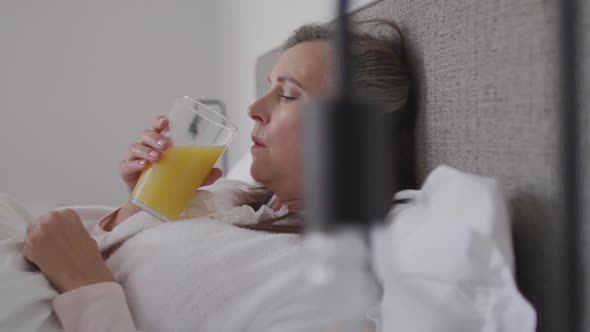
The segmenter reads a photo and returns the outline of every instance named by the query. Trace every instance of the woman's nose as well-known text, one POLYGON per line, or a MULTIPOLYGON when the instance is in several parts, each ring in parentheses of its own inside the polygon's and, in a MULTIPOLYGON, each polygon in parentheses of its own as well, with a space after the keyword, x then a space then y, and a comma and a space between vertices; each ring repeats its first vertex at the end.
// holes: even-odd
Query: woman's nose
POLYGON ((248 109, 248 115, 256 122, 260 122, 264 124, 268 123, 270 120, 270 116, 268 110, 269 105, 267 103, 266 96, 260 98, 250 105, 248 109))

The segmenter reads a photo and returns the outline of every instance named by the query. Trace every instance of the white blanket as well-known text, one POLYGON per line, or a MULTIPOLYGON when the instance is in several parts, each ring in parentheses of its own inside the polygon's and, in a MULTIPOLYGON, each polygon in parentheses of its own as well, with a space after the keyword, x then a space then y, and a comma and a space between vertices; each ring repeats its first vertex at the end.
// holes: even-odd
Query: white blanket
MULTIPOLYGON (((124 240, 123 245, 113 253, 107 261, 108 266, 124 289, 133 318, 138 328, 145 331, 306 331, 326 328, 340 317, 329 308, 315 307, 299 301, 311 296, 308 289, 295 286, 302 283, 306 255, 299 235, 266 233, 247 230, 207 217, 208 208, 216 208, 232 200, 224 184, 213 189, 222 189, 224 198, 217 200, 206 192, 190 210, 201 217, 168 223, 163 223, 144 212, 139 212, 110 232, 98 232, 93 236, 102 251, 124 240)), ((0 331, 61 331, 58 319, 52 312, 51 301, 57 295, 43 276, 23 260, 20 253, 27 223, 34 220, 17 202, 1 195, 0 234, 2 263, 0 269, 0 331)), ((97 207, 73 207, 81 216, 88 228, 110 210, 97 207)), ((256 213, 243 208, 227 210, 223 215, 214 214, 231 220, 240 215, 261 218, 273 213, 263 207, 256 213)), ((243 220, 248 225, 253 220, 243 220)))
POLYGON ((27 224, 34 221, 33 217, 19 204, 5 195, 0 194, 0 331, 58 331, 62 329, 51 310, 51 301, 56 294, 43 275, 33 269, 23 258, 21 252, 27 224))
MULTIPOLYGON (((163 224, 141 211, 110 233, 95 236, 102 250, 126 238, 124 244, 107 260, 107 264, 125 291, 136 326, 145 331, 318 331, 340 318, 334 308, 314 305, 300 299, 312 296, 304 285, 302 273, 306 265, 306 251, 299 236, 248 231, 207 217, 205 213, 197 218, 163 224)), ((380 308, 384 331, 534 331, 535 313, 515 287, 512 275, 512 252, 505 202, 493 181, 441 167, 433 172, 420 192, 401 193, 414 201, 398 208, 391 215, 392 223, 375 231, 374 261, 384 289, 384 296, 380 308)), ((0 194, 0 331, 59 331, 59 323, 52 314, 51 301, 55 294, 42 275, 34 271, 21 259, 20 248, 26 225, 34 219, 15 202, 0 194)), ((102 208, 76 208, 87 225, 93 224, 109 210, 102 208)), ((215 209, 222 205, 212 204, 215 209)))
MULTIPOLYGON (((62 331, 61 324, 53 312, 51 303, 57 293, 51 286, 43 275, 22 257, 22 245, 25 238, 27 224, 34 222, 36 218, 26 210, 23 205, 8 196, 0 194, 0 331, 22 332, 41 331, 47 332, 62 331)), ((89 206, 85 207, 74 207, 83 218, 85 226, 89 229, 102 216, 112 209, 99 206, 89 206)))

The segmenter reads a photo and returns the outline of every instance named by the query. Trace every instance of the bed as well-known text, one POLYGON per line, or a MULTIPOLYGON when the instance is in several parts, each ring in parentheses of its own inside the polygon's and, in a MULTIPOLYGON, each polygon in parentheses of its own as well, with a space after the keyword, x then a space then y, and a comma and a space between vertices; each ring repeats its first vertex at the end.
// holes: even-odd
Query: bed
MULTIPOLYGON (((560 279, 559 261, 554 249, 558 244, 556 235, 560 232, 559 203, 561 189, 559 183, 559 104, 557 11, 555 2, 540 0, 506 1, 472 0, 450 1, 424 0, 382 0, 360 9, 353 14, 356 19, 381 18, 392 19, 399 23, 405 36, 407 50, 417 84, 416 161, 415 169, 420 181, 438 165, 445 164, 464 171, 494 177, 502 183, 509 198, 513 223, 513 238, 516 255, 517 278, 520 289, 538 311, 539 331, 558 331, 560 294, 556 293, 555 285, 560 279)), ((584 161, 590 166, 590 136, 587 129, 590 124, 590 81, 590 46, 587 42, 582 52, 584 80, 582 86, 584 161)), ((257 62, 256 84, 259 96, 266 88, 266 78, 281 50, 275 49, 262 55, 257 62)), ((590 31, 590 2, 585 1, 583 31, 590 31)), ((584 173, 586 187, 590 187, 590 174, 584 173)), ((590 205, 590 197, 586 194, 583 205, 590 205)))

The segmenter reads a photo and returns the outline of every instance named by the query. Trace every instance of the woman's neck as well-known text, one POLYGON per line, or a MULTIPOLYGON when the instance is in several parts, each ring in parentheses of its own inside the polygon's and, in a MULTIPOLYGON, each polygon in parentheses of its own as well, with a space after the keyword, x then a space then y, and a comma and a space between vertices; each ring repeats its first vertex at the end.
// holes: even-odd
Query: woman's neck
POLYGON ((302 199, 297 186, 293 179, 289 179, 286 181, 274 181, 262 184, 267 188, 275 195, 275 200, 270 206, 274 211, 278 211, 283 205, 287 205, 290 213, 299 213, 302 209, 302 199))
POLYGON ((273 203, 271 207, 272 209, 276 211, 280 209, 283 205, 287 205, 289 212, 294 213, 295 213, 299 212, 302 208, 302 200, 298 198, 289 199, 283 200, 282 201, 278 195, 276 199, 273 203))

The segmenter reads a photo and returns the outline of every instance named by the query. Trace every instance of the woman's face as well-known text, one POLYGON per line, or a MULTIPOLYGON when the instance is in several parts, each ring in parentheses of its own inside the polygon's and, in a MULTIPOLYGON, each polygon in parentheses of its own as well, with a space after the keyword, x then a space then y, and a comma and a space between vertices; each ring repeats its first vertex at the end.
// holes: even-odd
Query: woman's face
POLYGON ((301 113, 303 105, 312 98, 322 99, 328 95, 329 60, 330 44, 325 41, 312 41, 296 45, 284 52, 274 67, 268 79, 268 90, 264 96, 257 100, 249 107, 248 114, 255 122, 255 127, 252 133, 253 144, 251 150, 253 161, 251 167, 251 174, 254 179, 263 184, 284 200, 298 198, 301 168, 301 113))

